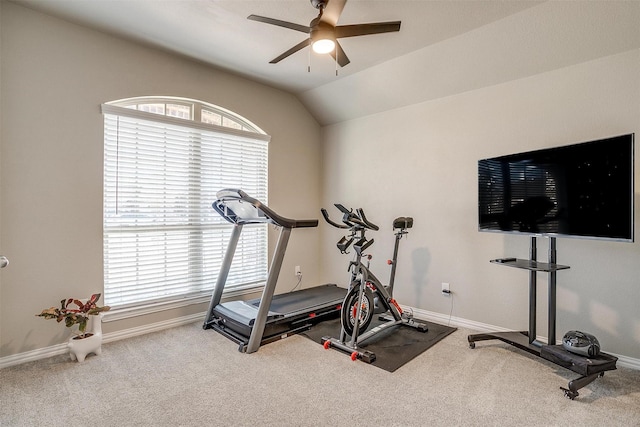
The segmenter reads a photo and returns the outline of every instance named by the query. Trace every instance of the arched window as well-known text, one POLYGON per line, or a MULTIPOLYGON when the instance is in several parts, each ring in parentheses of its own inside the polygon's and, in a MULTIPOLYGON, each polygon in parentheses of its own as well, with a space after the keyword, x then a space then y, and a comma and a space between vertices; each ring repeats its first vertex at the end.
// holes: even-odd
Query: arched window
MULTIPOLYGON (((101 105, 104 116, 104 291, 105 303, 115 308, 146 306, 166 307, 207 300, 215 283, 232 227, 210 208, 218 190, 238 187, 260 200, 267 200, 267 168, 269 136, 247 119, 215 105, 189 99, 168 97, 145 97, 114 101, 101 105)), ((267 272, 267 228, 263 223, 245 227, 228 280, 235 292, 263 285, 267 272)))

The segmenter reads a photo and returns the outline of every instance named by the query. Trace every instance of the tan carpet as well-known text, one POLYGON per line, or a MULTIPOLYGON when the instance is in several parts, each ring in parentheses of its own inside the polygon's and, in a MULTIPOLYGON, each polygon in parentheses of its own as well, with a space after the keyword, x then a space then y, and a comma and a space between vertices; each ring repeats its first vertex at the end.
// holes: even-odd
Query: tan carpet
POLYGON ((393 373, 359 362, 354 362, 339 352, 327 350, 304 337, 296 336, 262 347, 259 352, 249 355, 239 353, 235 344, 213 331, 202 329, 200 323, 106 344, 102 356, 91 356, 82 364, 72 362, 64 355, 0 370, 0 422, 1 426, 212 426, 451 426, 640 426, 640 371, 622 368, 609 372, 580 391, 580 396, 574 401, 565 398, 559 388, 577 375, 499 342, 479 342, 475 350, 469 349, 466 340, 469 330, 458 330, 393 373))

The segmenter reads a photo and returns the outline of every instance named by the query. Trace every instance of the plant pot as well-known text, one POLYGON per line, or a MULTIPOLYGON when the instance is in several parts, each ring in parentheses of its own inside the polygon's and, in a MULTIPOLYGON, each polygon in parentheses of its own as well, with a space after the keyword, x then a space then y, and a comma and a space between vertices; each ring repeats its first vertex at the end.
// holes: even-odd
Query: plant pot
POLYGON ((103 314, 101 313, 91 320, 92 326, 91 333, 87 333, 88 336, 82 338, 79 336, 74 336, 69 339, 68 345, 70 352, 71 361, 83 362, 88 354, 100 355, 101 353, 102 336, 101 325, 103 314))
POLYGON ((73 337, 69 340, 68 346, 70 350, 70 354, 71 360, 76 360, 79 362, 83 362, 88 354, 92 353, 99 356, 101 353, 102 336, 92 335, 84 338, 81 338, 77 336, 73 337))

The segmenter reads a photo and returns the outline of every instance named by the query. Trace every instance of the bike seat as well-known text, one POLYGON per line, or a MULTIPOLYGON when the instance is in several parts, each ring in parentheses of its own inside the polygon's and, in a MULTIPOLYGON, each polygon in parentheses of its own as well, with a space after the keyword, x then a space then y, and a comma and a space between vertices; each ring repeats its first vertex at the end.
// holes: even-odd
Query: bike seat
POLYGON ((396 229, 405 229, 412 228, 413 222, 413 218, 411 217, 399 217, 394 220, 393 224, 393 228, 396 229))

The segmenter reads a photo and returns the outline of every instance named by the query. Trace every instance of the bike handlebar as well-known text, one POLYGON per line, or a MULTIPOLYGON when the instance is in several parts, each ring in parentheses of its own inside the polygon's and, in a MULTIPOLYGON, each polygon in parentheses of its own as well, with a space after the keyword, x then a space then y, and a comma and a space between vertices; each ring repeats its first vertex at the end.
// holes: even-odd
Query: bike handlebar
POLYGON ((342 225, 335 222, 330 219, 327 211, 323 208, 321 208, 321 212, 327 223, 337 228, 347 229, 350 228, 348 225, 342 225))
POLYGON ((379 228, 378 226, 370 222, 366 217, 362 208, 358 208, 357 210, 358 214, 362 220, 363 223, 369 228, 376 231, 380 229, 379 228))
POLYGON ((328 223, 336 228, 347 229, 357 227, 370 229, 375 231, 380 230, 378 226, 367 219, 362 208, 358 208, 355 213, 351 210, 348 209, 341 204, 335 204, 336 208, 343 213, 342 221, 344 225, 337 223, 330 219, 326 209, 322 208, 321 211, 323 216, 328 223))

